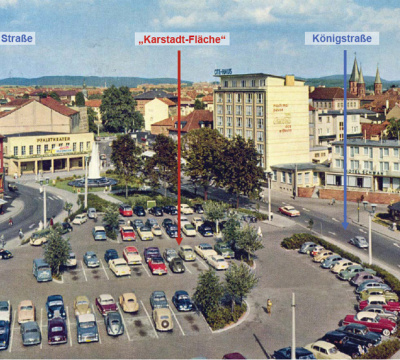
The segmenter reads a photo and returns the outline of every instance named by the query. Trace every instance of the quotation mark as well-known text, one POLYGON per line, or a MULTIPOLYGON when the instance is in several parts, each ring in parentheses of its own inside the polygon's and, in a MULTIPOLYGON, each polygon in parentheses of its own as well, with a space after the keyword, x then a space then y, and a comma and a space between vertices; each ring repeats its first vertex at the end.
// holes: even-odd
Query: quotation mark
POLYGON ((222 34, 221 39, 225 39, 225 35, 223 35, 222 34))
POLYGON ((143 41, 139 41, 139 45, 143 45, 143 41))

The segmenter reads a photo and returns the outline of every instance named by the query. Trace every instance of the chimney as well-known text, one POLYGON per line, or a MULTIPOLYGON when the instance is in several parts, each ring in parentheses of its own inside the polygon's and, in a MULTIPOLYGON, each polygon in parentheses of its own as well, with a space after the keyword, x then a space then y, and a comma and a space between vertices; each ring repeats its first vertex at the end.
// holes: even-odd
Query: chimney
POLYGON ((387 98, 386 103, 386 109, 389 109, 389 101, 387 98))
POLYGON ((285 86, 294 86, 294 84, 295 80, 294 75, 286 75, 285 78, 285 86))

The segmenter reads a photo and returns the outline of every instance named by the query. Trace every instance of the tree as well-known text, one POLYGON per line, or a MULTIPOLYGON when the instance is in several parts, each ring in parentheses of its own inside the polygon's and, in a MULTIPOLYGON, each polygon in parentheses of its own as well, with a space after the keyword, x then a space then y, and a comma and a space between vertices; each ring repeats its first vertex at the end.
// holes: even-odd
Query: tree
POLYGON ((107 236, 111 238, 116 238, 115 230, 117 230, 119 226, 119 213, 116 208, 116 207, 111 205, 106 208, 103 220, 107 232, 107 236))
POLYGON ((100 107, 100 111, 102 116, 102 122, 104 127, 107 131, 115 133, 124 131, 126 133, 136 130, 140 130, 144 125, 144 119, 140 112, 134 110, 136 103, 131 94, 128 87, 121 86, 120 88, 116 88, 114 85, 105 90, 102 99, 102 103, 100 107))
POLYGON ((194 105, 194 110, 204 110, 206 108, 206 104, 204 104, 201 100, 197 99, 196 98, 194 105))
POLYGON ((235 243, 238 237, 237 233, 239 230, 241 225, 237 215, 231 215, 229 219, 226 222, 222 231, 224 241, 229 243, 232 247, 235 243))
POLYGON ((242 249, 246 252, 248 256, 248 260, 250 261, 250 257, 258 250, 263 248, 262 239, 259 237, 255 228, 247 224, 241 229, 237 231, 236 248, 242 249))
POLYGON ((220 282, 219 278, 216 274, 215 270, 210 269, 206 271, 199 274, 198 281, 195 292, 193 296, 193 300, 196 305, 200 308, 202 312, 206 315, 218 309, 220 302, 222 296, 224 291, 223 286, 220 282))
POLYGON ((207 219, 216 223, 216 232, 219 233, 219 220, 223 219, 225 216, 225 212, 227 208, 226 204, 213 201, 207 201, 207 202, 203 204, 204 213, 206 218, 207 219))
POLYGON ((93 108, 89 107, 88 106, 87 111, 88 117, 89 131, 94 133, 97 134, 98 128, 95 122, 97 119, 97 114, 93 108))
POLYGON ((259 279, 255 275, 249 266, 248 266, 242 262, 238 266, 236 263, 232 263, 228 270, 225 274, 225 290, 229 295, 231 299, 232 309, 233 313, 234 307, 235 299, 239 299, 240 305, 244 299, 258 283, 259 279))
POLYGON ((222 150, 221 160, 219 163, 219 169, 217 179, 219 185, 226 188, 228 192, 236 195, 237 203, 237 209, 239 206, 239 195, 243 195, 247 196, 256 191, 261 191, 261 182, 266 179, 266 177, 263 169, 259 166, 260 156, 257 151, 252 140, 245 141, 242 137, 239 136, 230 141, 228 141, 222 150))
POLYGON ((92 94, 88 96, 89 101, 90 100, 95 99, 102 99, 102 94, 92 94))
POLYGON ((65 202, 64 205, 63 209, 68 212, 68 218, 70 215, 70 213, 72 209, 73 205, 73 204, 69 202, 65 202))
POLYGON ((47 237, 47 242, 44 249, 44 258, 51 268, 53 274, 59 277, 61 266, 64 266, 69 258, 69 254, 71 250, 70 244, 67 240, 63 238, 59 232, 51 228, 49 235, 47 237))
POLYGON ((221 160, 221 150, 224 146, 227 140, 216 130, 208 128, 201 128, 189 132, 183 139, 184 150, 183 155, 187 161, 184 172, 186 176, 190 177, 191 181, 203 187, 204 189, 204 199, 207 201, 208 190, 212 183, 217 178, 218 172, 218 165, 221 160))
POLYGON ((49 93, 48 96, 60 102, 61 102, 61 100, 59 96, 56 92, 53 91, 49 93))
POLYGON ((23 99, 29 99, 29 94, 25 93, 23 96, 23 99))
POLYGON ((75 105, 78 106, 85 106, 85 101, 84 96, 82 92, 78 92, 75 97, 75 105))
POLYGON ((399 134, 400 130, 400 124, 399 119, 392 118, 389 120, 389 124, 386 129, 387 138, 390 139, 398 139, 399 134))
POLYGON ((137 146, 135 142, 129 134, 124 134, 126 135, 119 136, 112 143, 112 148, 111 159, 115 166, 115 171, 123 180, 125 184, 125 197, 128 198, 128 183, 133 177, 137 176, 137 173, 141 170, 142 161, 140 157, 141 149, 137 146))

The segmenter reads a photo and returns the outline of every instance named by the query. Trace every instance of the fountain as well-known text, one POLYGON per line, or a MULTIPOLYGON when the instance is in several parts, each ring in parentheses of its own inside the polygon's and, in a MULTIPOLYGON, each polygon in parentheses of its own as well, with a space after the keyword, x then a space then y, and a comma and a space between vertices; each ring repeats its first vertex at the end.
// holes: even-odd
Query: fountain
MULTIPOLYGON (((99 148, 98 143, 94 142, 92 144, 92 151, 91 156, 89 161, 88 174, 88 187, 102 187, 114 185, 118 183, 118 181, 114 179, 100 176, 100 165, 99 148)), ((81 178, 68 183, 69 186, 81 187, 85 187, 85 178, 81 178)))

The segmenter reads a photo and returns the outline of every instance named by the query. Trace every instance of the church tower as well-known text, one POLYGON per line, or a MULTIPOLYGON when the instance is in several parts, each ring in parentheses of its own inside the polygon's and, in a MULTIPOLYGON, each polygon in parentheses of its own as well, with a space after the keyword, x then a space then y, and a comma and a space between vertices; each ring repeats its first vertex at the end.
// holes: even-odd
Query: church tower
POLYGON ((379 69, 377 66, 376 77, 374 83, 374 91, 375 95, 381 95, 382 93, 382 83, 380 78, 379 69))
POLYGON ((360 65, 359 80, 358 78, 357 89, 357 93, 356 95, 360 97, 364 97, 366 89, 365 88, 365 84, 361 67, 360 65))
POLYGON ((359 81, 359 72, 356 58, 355 56, 352 72, 349 81, 350 94, 357 95, 358 91, 358 87, 357 84, 359 81))

